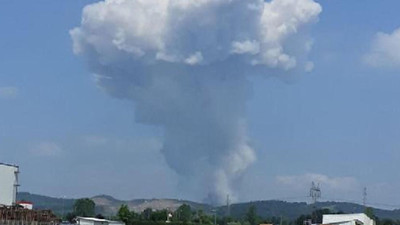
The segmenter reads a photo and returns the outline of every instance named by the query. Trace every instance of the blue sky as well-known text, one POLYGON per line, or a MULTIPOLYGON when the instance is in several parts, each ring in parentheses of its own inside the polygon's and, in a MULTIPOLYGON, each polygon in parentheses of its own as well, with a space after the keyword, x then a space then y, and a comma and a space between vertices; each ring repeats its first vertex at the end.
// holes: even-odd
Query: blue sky
MULTIPOLYGON (((240 201, 295 197, 299 200, 305 200, 312 180, 321 182, 323 199, 362 201, 362 187, 368 187, 368 202, 383 207, 395 206, 400 208, 400 189, 400 176, 397 171, 400 158, 400 121, 399 117, 400 103, 397 98, 400 93, 400 66, 371 66, 362 59, 369 53, 378 32, 390 34, 400 26, 398 11, 400 4, 397 0, 377 1, 321 0, 322 12, 317 23, 312 26, 311 36, 315 42, 309 56, 315 66, 313 72, 302 74, 294 81, 288 83, 276 78, 253 77, 252 97, 247 103, 248 128, 252 146, 256 150, 257 160, 246 172, 240 185, 240 201)), ((177 185, 178 181, 177 174, 169 168, 160 152, 163 130, 135 122, 135 105, 130 101, 112 98, 97 87, 91 74, 84 62, 74 55, 69 30, 80 25, 82 8, 93 1, 82 0, 66 1, 17 1, 5 0, 0 3, 0 25, 2 29, 0 43, 0 161, 18 164, 21 169, 21 190, 46 195, 76 197, 109 194, 122 199, 161 197, 200 199, 187 193, 183 194, 177 185)))

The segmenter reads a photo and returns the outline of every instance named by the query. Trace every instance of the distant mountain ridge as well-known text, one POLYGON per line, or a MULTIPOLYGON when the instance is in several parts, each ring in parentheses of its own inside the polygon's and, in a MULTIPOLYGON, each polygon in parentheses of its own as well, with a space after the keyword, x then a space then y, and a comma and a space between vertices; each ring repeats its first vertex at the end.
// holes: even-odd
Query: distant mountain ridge
POLYGON ((211 210, 212 206, 191 201, 184 200, 170 199, 137 199, 126 201, 118 200, 110 196, 104 195, 100 195, 90 198, 96 203, 97 211, 105 215, 111 215, 116 214, 119 208, 122 204, 126 204, 132 211, 138 212, 142 212, 147 208, 151 208, 157 210, 168 209, 174 211, 183 204, 191 205, 191 208, 196 210, 201 209, 208 213, 211 210))
POLYGON ((73 199, 50 197, 42 195, 33 194, 26 192, 18 192, 17 195, 17 200, 19 201, 23 200, 33 202, 35 210, 36 209, 50 209, 55 213, 60 215, 72 211, 73 205, 75 201, 75 199, 73 199))
MULTIPOLYGON (((184 204, 190 205, 192 209, 196 210, 201 209, 205 211, 205 212, 209 212, 213 207, 209 205, 186 200, 168 199, 136 199, 127 201, 115 199, 114 197, 106 195, 99 195, 90 198, 96 203, 96 212, 108 216, 115 215, 122 204, 126 204, 132 210, 136 212, 141 212, 147 208, 151 208, 155 210, 168 209, 174 211, 180 206, 184 204)), ((34 207, 38 209, 50 209, 56 213, 61 214, 69 212, 72 212, 73 206, 76 199, 58 198, 50 197, 41 195, 33 194, 26 192, 19 192, 17 196, 17 200, 23 200, 30 201, 34 203, 34 207)))
MULTIPOLYGON (((314 205, 310 205, 304 202, 289 202, 274 200, 267 200, 265 201, 258 201, 232 204, 230 207, 230 215, 234 218, 239 219, 244 217, 250 206, 255 205, 257 214, 263 218, 274 217, 282 217, 293 220, 302 215, 311 214, 315 209, 328 208, 336 212, 341 211, 345 213, 359 213, 364 211, 364 206, 358 204, 343 202, 319 202, 314 205)), ((106 195, 99 195, 91 198, 96 204, 96 212, 108 216, 115 215, 122 204, 127 204, 131 211, 140 212, 147 208, 151 208, 155 210, 168 209, 174 211, 182 204, 186 204, 190 205, 192 209, 196 210, 201 209, 210 214, 212 209, 216 208, 219 215, 226 215, 227 208, 224 206, 214 207, 210 205, 191 201, 172 199, 138 199, 126 201, 115 199, 114 197, 106 195)), ((33 201, 35 208, 42 209, 52 209, 56 214, 61 214, 72 211, 73 206, 75 199, 70 199, 56 198, 40 195, 33 194, 26 192, 19 192, 17 198, 19 200, 33 201)), ((380 218, 386 218, 400 220, 400 209, 393 210, 389 210, 374 208, 374 214, 380 218)))
MULTIPOLYGON (((334 212, 355 213, 363 213, 366 208, 362 205, 353 203, 343 202, 335 202, 331 201, 327 202, 318 202, 314 205, 311 205, 304 202, 289 202, 274 200, 268 200, 266 201, 258 201, 234 204, 231 205, 230 208, 231 215, 235 218, 243 218, 249 207, 253 205, 256 207, 257 213, 260 217, 266 218, 275 216, 282 217, 293 220, 297 218, 301 215, 305 215, 310 214, 317 209, 329 209, 334 212)), ((373 208, 374 214, 380 218, 386 218, 391 219, 400 220, 400 209, 390 210, 381 209, 377 208, 373 208)), ((220 207, 220 211, 225 212, 226 210, 226 206, 220 207)))

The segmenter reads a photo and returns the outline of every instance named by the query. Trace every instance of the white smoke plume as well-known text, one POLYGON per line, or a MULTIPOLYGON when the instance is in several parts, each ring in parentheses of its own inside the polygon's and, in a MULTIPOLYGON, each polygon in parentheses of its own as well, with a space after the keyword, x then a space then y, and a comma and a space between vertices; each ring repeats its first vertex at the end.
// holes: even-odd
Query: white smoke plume
POLYGON ((87 61, 91 71, 95 74, 99 86, 112 96, 129 99, 135 102, 137 122, 160 126, 165 130, 165 138, 162 151, 169 166, 181 177, 182 185, 196 197, 208 196, 208 202, 221 203, 227 194, 235 196, 234 183, 238 181, 245 170, 256 158, 246 132, 245 103, 249 97, 251 85, 247 79, 252 74, 267 76, 273 74, 310 70, 312 62, 307 61, 307 53, 313 44, 308 34, 309 25, 317 21, 321 9, 320 5, 312 0, 274 0, 265 2, 261 0, 106 0, 86 6, 83 10, 81 26, 70 31, 73 41, 74 53, 82 56, 87 61))

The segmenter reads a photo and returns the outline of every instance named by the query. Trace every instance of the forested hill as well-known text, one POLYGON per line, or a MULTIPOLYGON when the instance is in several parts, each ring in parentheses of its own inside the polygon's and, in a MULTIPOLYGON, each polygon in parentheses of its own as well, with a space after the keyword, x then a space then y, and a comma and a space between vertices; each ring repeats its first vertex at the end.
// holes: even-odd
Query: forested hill
MULTIPOLYGON (((232 204, 230 208, 230 215, 235 218, 243 218, 250 206, 255 205, 257 213, 261 218, 282 217, 292 220, 302 215, 310 214, 317 209, 327 208, 334 212, 355 213, 359 213, 364 211, 364 207, 358 204, 342 202, 320 202, 315 205, 310 205, 303 202, 299 203, 270 200, 266 201, 259 201, 243 203, 232 204)), ((189 201, 173 199, 139 199, 127 201, 118 200, 110 196, 100 195, 91 198, 96 204, 96 212, 105 215, 112 215, 116 213, 121 204, 127 204, 131 210, 138 212, 142 211, 146 208, 152 208, 156 210, 165 209, 174 210, 183 204, 189 204, 193 210, 201 209, 209 213, 213 207, 209 205, 189 201)), ((20 192, 17 198, 21 200, 33 201, 35 208, 42 209, 50 209, 59 214, 70 212, 74 203, 75 199, 70 199, 56 198, 33 194, 25 192, 20 192)), ((374 208, 374 214, 380 218, 400 219, 400 210, 386 210, 374 208)), ((217 209, 219 215, 223 216, 226 215, 226 206, 222 206, 217 209)))
POLYGON ((202 210, 206 212, 211 212, 211 205, 203 204, 191 201, 184 200, 170 199, 138 199, 127 201, 117 200, 109 196, 103 195, 99 195, 101 196, 96 196, 91 198, 96 204, 96 210, 100 213, 104 215, 109 215, 116 214, 119 208, 122 204, 126 204, 129 208, 129 209, 138 213, 143 211, 147 208, 152 208, 150 209, 157 210, 168 209, 174 211, 179 208, 182 204, 186 204, 190 206, 194 210, 202 210))
MULTIPOLYGON (((96 203, 96 213, 102 214, 108 216, 116 214, 119 208, 122 204, 126 204, 133 211, 137 212, 141 212, 147 208, 151 208, 154 210, 168 209, 173 211, 183 204, 189 205, 193 210, 197 210, 201 209, 206 212, 211 212, 212 206, 205 204, 185 200, 169 199, 137 199, 126 201, 116 199, 111 196, 105 195, 99 195, 90 198, 96 203)), ((61 198, 57 198, 34 194, 26 192, 20 192, 17 196, 17 200, 23 200, 30 201, 34 203, 34 208, 39 209, 50 209, 56 213, 61 214, 69 212, 72 212, 73 205, 76 199, 61 198)))
POLYGON ((24 200, 25 201, 29 201, 34 203, 34 208, 37 209, 50 209, 57 214, 61 214, 69 212, 71 212, 75 201, 75 199, 50 197, 41 195, 33 194, 26 192, 18 192, 17 196, 17 200, 20 201, 24 200))
MULTIPOLYGON (((361 213, 365 210, 364 206, 357 204, 353 203, 341 202, 319 202, 314 205, 311 205, 304 202, 289 202, 273 200, 269 200, 265 201, 258 201, 242 203, 235 204, 231 205, 230 210, 232 217, 237 218, 242 218, 248 210, 250 206, 254 205, 256 209, 258 215, 263 218, 279 217, 283 217, 289 219, 295 219, 301 215, 305 215, 310 214, 317 209, 329 209, 333 212, 354 213, 361 213)), ((374 214, 380 218, 400 219, 400 209, 392 210, 388 210, 373 208, 374 214)), ((226 212, 226 207, 220 207, 220 212, 226 212)))

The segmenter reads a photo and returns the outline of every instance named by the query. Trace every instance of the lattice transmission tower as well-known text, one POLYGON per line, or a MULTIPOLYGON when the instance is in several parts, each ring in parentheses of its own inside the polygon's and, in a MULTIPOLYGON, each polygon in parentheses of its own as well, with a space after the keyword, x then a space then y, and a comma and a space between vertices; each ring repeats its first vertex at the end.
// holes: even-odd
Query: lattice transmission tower
POLYGON ((321 196, 321 190, 319 186, 319 182, 316 186, 314 182, 313 181, 310 189, 310 196, 312 201, 312 205, 313 203, 314 205, 321 196))

